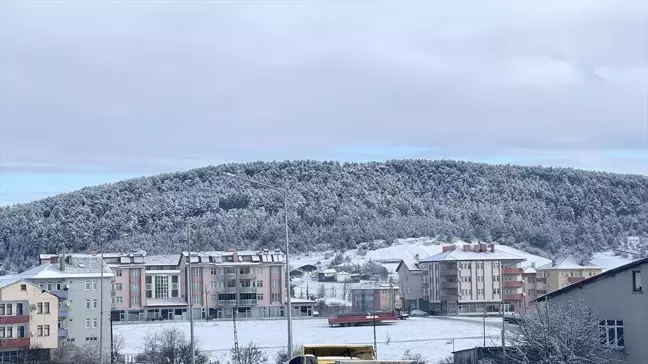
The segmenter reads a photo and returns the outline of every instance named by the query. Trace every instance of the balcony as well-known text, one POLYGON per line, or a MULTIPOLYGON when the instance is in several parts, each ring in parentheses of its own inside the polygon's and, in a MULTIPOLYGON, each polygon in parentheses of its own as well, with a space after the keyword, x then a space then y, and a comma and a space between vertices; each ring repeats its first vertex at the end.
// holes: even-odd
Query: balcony
POLYGON ((523 298, 523 294, 504 294, 504 300, 507 301, 523 301, 524 297, 523 298))
POLYGON ((455 269, 441 269, 440 271, 440 275, 445 276, 456 276, 458 275, 458 271, 455 269))
POLYGON ((4 349, 16 349, 29 348, 30 346, 30 338, 11 338, 9 339, 2 339, 0 342, 0 346, 4 349))
POLYGON ((518 288, 523 287, 524 283, 521 281, 502 281, 503 287, 511 287, 518 288))
POLYGON ((28 323, 29 321, 29 315, 16 315, 14 316, 0 316, 0 324, 13 324, 28 323))
POLYGON ((67 332, 67 328, 58 328, 58 336, 59 338, 63 338, 67 337, 68 333, 67 332))
POLYGON ((238 289, 240 288, 234 287, 220 287, 215 290, 220 293, 234 293, 238 292, 238 289))
POLYGON ((244 306, 249 306, 258 304, 256 299, 244 299, 246 300, 241 300, 239 301, 239 305, 244 306))
POLYGON ((230 307, 238 305, 236 300, 218 300, 217 303, 218 305, 223 306, 228 306, 230 307))
POLYGON ((456 295, 443 295, 441 296, 440 297, 440 301, 456 301, 458 300, 458 296, 456 295))
POLYGON ((510 274, 508 275, 515 274, 521 274, 523 273, 523 269, 521 268, 502 268, 502 274, 510 274))
POLYGON ((546 278, 536 278, 536 282, 539 283, 546 283, 546 278))
POLYGON ((257 287, 240 287, 238 291, 238 292, 243 293, 257 293, 257 287))
POLYGON ((536 292, 537 292, 537 296, 544 295, 548 292, 545 290, 538 289, 536 292))
POLYGON ((440 288, 457 288, 458 286, 458 282, 440 282, 440 288))
POLYGON ((583 280, 585 278, 583 277, 568 277, 568 282, 571 284, 579 282, 583 280))
POLYGON ((224 275, 225 279, 232 280, 232 279, 236 279, 236 273, 227 273, 224 275))
POLYGON ((61 309, 63 310, 58 310, 58 317, 59 319, 66 318, 68 317, 69 311, 66 309, 61 309))
POLYGON ((241 279, 256 279, 256 274, 254 273, 246 273, 244 274, 239 274, 238 278, 241 279))

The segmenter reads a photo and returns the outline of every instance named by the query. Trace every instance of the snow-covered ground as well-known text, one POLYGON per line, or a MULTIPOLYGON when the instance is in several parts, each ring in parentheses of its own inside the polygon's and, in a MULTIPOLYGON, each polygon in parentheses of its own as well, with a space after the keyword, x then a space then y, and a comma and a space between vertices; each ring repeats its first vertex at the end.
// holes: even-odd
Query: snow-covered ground
POLYGON ((618 267, 629 263, 633 261, 633 259, 630 259, 625 256, 615 256, 613 252, 603 252, 595 254, 591 262, 602 267, 606 270, 613 269, 618 267))
MULTIPOLYGON (((375 328, 379 359, 402 359, 403 353, 409 349, 413 353, 421 353, 428 361, 433 363, 450 355, 453 349, 453 337, 455 350, 459 350, 483 345, 483 325, 479 319, 474 322, 433 318, 412 318, 375 328)), ((333 343, 373 344, 373 326, 347 327, 330 327, 325 319, 293 320, 294 344, 333 343)), ((238 338, 240 346, 252 341, 267 353, 269 362, 274 362, 274 356, 277 350, 284 348, 287 340, 285 320, 261 320, 259 321, 237 321, 238 338)), ((215 359, 226 359, 233 344, 233 330, 232 323, 228 321, 195 322, 195 334, 201 349, 209 353, 215 359)), ((189 337, 189 325, 185 322, 166 322, 120 325, 114 325, 114 333, 124 336, 126 345, 122 352, 132 355, 142 351, 147 333, 159 332, 165 328, 175 326, 182 330, 189 337)), ((499 342, 499 328, 487 324, 486 331, 487 345, 499 342)))

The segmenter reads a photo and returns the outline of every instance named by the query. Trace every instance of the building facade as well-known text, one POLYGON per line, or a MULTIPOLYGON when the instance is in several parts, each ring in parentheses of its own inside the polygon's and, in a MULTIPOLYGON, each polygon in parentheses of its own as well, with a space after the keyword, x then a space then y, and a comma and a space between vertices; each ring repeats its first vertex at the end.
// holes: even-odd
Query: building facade
POLYGON ((600 320, 600 327, 603 335, 601 339, 616 347, 611 359, 629 364, 644 364, 648 355, 648 347, 645 333, 648 326, 648 296, 643 292, 642 282, 648 279, 648 257, 602 273, 593 275, 582 280, 554 291, 538 298, 538 305, 546 302, 550 305, 557 303, 581 300, 598 314, 600 320))
POLYGON ((455 244, 444 246, 442 252, 419 261, 419 266, 422 272, 423 299, 429 301, 429 310, 431 314, 444 315, 470 315, 501 314, 502 310, 506 312, 519 312, 522 306, 524 294, 521 263, 526 259, 503 252, 496 252, 494 244, 464 244, 458 248, 455 244))
POLYGON ((114 273, 113 292, 113 320, 120 321, 163 320, 187 320, 190 301, 195 319, 232 317, 236 309, 237 317, 256 317, 261 318, 284 317, 285 313, 286 285, 285 254, 279 250, 239 251, 233 249, 229 251, 195 252, 184 252, 174 255, 148 255, 143 251, 124 254, 104 254, 105 258, 114 273))
POLYGON ((429 301, 423 299, 423 292, 422 271, 418 263, 418 256, 416 256, 414 261, 409 261, 401 260, 396 269, 398 275, 402 304, 403 309, 409 311, 414 309, 429 312, 429 301))
POLYGON ((0 277, 0 362, 11 361, 30 358, 47 357, 51 349, 55 349, 58 345, 58 337, 57 328, 58 316, 57 311, 58 297, 34 284, 14 275, 13 277, 0 277))
POLYGON ((59 255, 43 254, 40 258, 38 266, 22 273, 19 276, 37 285, 41 290, 49 292, 59 298, 56 307, 58 321, 56 326, 59 341, 83 342, 87 341, 96 342, 103 334, 105 350, 109 347, 110 326, 111 289, 112 272, 97 254, 63 254, 59 255), (98 332, 102 327, 102 335, 98 332))
POLYGON ((398 292, 398 285, 396 284, 373 282, 362 282, 354 285, 350 290, 352 307, 352 312, 360 312, 393 311, 397 309, 401 309, 402 305, 401 299, 398 292))
POLYGON ((538 284, 536 288, 538 296, 544 295, 578 282, 603 272, 603 267, 594 264, 590 262, 578 259, 572 256, 568 256, 553 261, 546 265, 537 268, 536 280, 538 284))

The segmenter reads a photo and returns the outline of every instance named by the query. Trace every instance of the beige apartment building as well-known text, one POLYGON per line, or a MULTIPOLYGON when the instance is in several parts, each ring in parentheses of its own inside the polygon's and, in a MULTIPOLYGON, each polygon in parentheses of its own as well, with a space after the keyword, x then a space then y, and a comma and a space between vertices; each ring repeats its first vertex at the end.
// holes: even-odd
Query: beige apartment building
POLYGON ((12 276, 0 277, 0 362, 11 362, 17 359, 19 354, 22 360, 36 359, 48 357, 50 350, 58 346, 57 324, 58 320, 58 297, 34 284, 19 277, 12 276))
POLYGON ((536 278, 535 276, 536 285, 535 289, 538 297, 543 295, 563 288, 603 272, 603 267, 594 264, 590 262, 578 259, 572 256, 568 256, 553 261, 550 263, 536 268, 536 278))
POLYGON ((503 252, 497 251, 494 244, 464 244, 460 246, 454 245, 445 245, 441 253, 423 259, 418 262, 421 272, 423 289, 422 294, 424 299, 429 301, 429 313, 439 315, 470 315, 499 314, 503 312, 518 312, 522 309, 524 297, 523 271, 520 264, 526 259, 515 255, 503 252))

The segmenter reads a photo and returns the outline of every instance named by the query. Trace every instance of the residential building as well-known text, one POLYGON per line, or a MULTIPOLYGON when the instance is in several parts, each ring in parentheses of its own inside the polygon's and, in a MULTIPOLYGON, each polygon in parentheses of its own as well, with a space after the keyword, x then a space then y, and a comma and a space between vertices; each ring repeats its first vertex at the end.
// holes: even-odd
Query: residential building
POLYGON ((403 302, 402 307, 408 311, 413 309, 422 310, 428 313, 429 309, 429 301, 424 299, 423 298, 423 292, 422 271, 418 262, 419 258, 417 254, 414 260, 401 260, 396 269, 398 276, 399 285, 401 296, 403 302))
POLYGON ((392 311, 403 308, 398 291, 398 285, 391 283, 367 282, 354 284, 350 291, 351 295, 352 311, 357 312, 392 311))
POLYGON ((555 260, 546 265, 536 268, 537 273, 536 276, 538 296, 549 293, 603 272, 603 267, 597 265, 571 256, 568 256, 555 260))
POLYGON ((501 314, 502 308, 506 312, 517 312, 521 310, 524 295, 521 264, 525 259, 515 255, 504 252, 496 251, 494 244, 462 244, 458 250, 457 245, 447 245, 442 248, 442 252, 419 261, 419 266, 422 271, 423 298, 429 302, 429 310, 431 314, 446 315, 468 315, 501 314))
POLYGON ((50 350, 56 348, 58 344, 57 329, 58 315, 57 311, 58 297, 32 283, 17 276, 0 277, 0 362, 12 362, 19 359, 24 360, 35 358, 48 358, 50 350))
POLYGON ((502 357, 502 347, 475 347, 467 349, 455 351, 452 352, 453 356, 453 364, 460 364, 495 363, 499 361, 502 357))
POLYGON ((527 309, 535 304, 535 301, 538 296, 537 289, 537 272, 535 267, 535 263, 532 263, 531 266, 524 268, 522 275, 523 279, 524 287, 524 299, 521 311, 526 312, 527 309))
MULTIPOLYGON (((538 302, 549 302, 549 305, 565 302, 581 300, 599 315, 602 339, 616 347, 611 359, 629 364, 644 364, 648 355, 648 347, 645 334, 648 323, 648 295, 643 291, 642 282, 648 280, 648 257, 601 273, 586 277, 582 280, 553 291, 538 298, 538 302)), ((556 270, 546 270, 552 275, 556 270)))
POLYGON ((64 340, 78 342, 93 341, 100 340, 99 328, 103 327, 103 336, 105 345, 109 346, 110 330, 111 282, 113 275, 110 269, 97 254, 63 254, 59 255, 47 254, 41 254, 38 266, 19 274, 19 276, 39 286, 43 291, 50 292, 59 298, 55 306, 58 313, 57 329, 59 340, 64 340), (103 316, 100 312, 103 307, 103 316))

